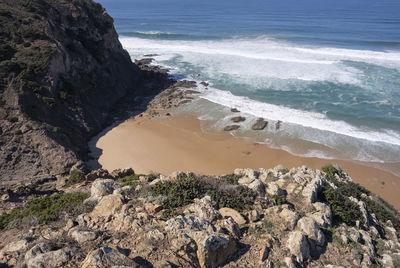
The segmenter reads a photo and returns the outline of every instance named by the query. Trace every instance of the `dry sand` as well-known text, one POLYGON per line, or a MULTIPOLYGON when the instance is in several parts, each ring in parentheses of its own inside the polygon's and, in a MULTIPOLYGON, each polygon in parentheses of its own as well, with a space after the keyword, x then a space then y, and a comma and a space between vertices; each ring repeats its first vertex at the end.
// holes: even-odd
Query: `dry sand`
POLYGON ((360 163, 347 161, 300 157, 294 156, 283 150, 277 149, 272 149, 265 145, 253 143, 233 136, 226 132, 216 133, 205 133, 201 131, 200 122, 197 118, 188 116, 180 116, 156 118, 150 118, 145 115, 124 122, 106 133, 97 140, 91 142, 92 151, 99 156, 99 164, 104 168, 111 170, 118 168, 132 167, 136 173, 142 173, 146 174, 153 172, 169 174, 175 171, 190 171, 210 175, 218 175, 232 173, 235 168, 270 168, 280 164, 289 168, 305 165, 314 169, 318 169, 329 162, 338 164, 357 182, 385 199, 400 210, 400 177, 396 176, 391 173, 360 163))

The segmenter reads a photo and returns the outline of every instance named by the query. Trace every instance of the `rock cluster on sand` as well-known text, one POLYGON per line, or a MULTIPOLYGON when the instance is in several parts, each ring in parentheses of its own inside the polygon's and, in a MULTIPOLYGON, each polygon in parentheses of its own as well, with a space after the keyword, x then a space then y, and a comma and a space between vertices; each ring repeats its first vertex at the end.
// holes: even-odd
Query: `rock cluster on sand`
MULTIPOLYGON (((67 192, 80 191, 91 193, 83 205, 91 209, 81 211, 79 215, 66 214, 58 220, 58 224, 40 225, 9 225, 1 234, 0 264, 33 267, 245 267, 370 267, 374 265, 393 267, 400 264, 400 246, 398 234, 398 222, 381 221, 363 201, 374 200, 374 195, 363 193, 361 199, 350 198, 342 199, 355 209, 365 208, 364 213, 354 214, 358 221, 347 219, 348 224, 344 223, 337 207, 330 207, 335 186, 338 195, 343 187, 355 187, 350 178, 342 171, 329 174, 303 167, 288 170, 281 165, 271 169, 236 169, 232 175, 216 178, 197 176, 193 173, 175 172, 169 176, 157 175, 142 176, 136 175, 129 169, 115 171, 110 173, 105 170, 98 170, 85 175, 84 182, 62 189, 67 192), (174 191, 174 196, 159 194, 174 191), (205 184, 208 190, 200 194, 205 184), (59 227, 62 222, 67 222, 64 228, 59 227), (320 198, 329 193, 327 200, 320 198), (191 184, 196 185, 192 190, 191 184)), ((10 191, 10 195, 13 199, 17 195, 10 191)), ((9 204, 12 199, 1 202, 9 204)))

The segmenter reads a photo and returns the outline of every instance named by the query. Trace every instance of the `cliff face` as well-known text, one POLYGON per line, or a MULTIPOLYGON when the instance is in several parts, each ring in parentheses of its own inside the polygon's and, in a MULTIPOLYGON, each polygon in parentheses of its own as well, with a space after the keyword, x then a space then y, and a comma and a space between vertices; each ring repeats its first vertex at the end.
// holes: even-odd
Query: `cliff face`
POLYGON ((110 116, 122 103, 132 101, 135 96, 152 95, 166 87, 171 83, 166 74, 140 70, 131 60, 127 52, 122 48, 113 25, 113 20, 99 4, 89 0, 34 0, 30 1, 16 0, 1 0, 0 6, 0 74, 0 182, 37 178, 48 178, 68 172, 69 168, 86 155, 88 139, 97 133, 109 123, 110 116))

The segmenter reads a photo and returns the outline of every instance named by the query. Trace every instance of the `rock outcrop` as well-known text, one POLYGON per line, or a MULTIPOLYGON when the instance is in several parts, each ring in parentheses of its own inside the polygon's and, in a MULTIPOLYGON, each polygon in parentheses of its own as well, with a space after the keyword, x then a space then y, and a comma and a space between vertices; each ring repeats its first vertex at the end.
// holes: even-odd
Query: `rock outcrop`
MULTIPOLYGON (((128 172, 99 170, 85 175, 85 182, 62 188, 64 192, 79 191, 89 193, 84 195, 87 199, 75 208, 65 207, 61 210, 47 210, 55 206, 35 200, 34 204, 41 204, 41 211, 19 209, 1 216, 0 249, 0 265, 38 267, 217 267, 274 267, 285 265, 289 267, 368 267, 375 266, 391 267, 400 265, 400 246, 398 234, 400 227, 399 214, 366 190, 358 188, 344 172, 337 177, 304 167, 287 169, 281 165, 271 169, 236 169, 235 173, 217 178, 201 176, 192 173, 176 172, 169 176, 157 175, 134 175, 133 171, 128 172), (55 224, 38 224, 30 215, 44 216, 45 211, 50 214, 41 219, 52 219, 55 224), (364 214, 360 212, 360 201, 365 205, 364 214), (66 222, 64 229, 56 227, 66 222), (364 216, 368 218, 368 222, 363 223, 364 216)), ((1 202, 16 206, 21 204, 8 199, 1 202)))
POLYGON ((68 1, 64 0, 43 0, 37 1, 5 0, 0 3, 0 19, 2 27, 0 27, 0 180, 1 185, 13 184, 17 181, 46 180, 55 180, 57 175, 67 175, 71 167, 81 159, 85 159, 88 150, 87 141, 110 124, 115 116, 128 111, 142 111, 146 104, 146 96, 153 96, 173 83, 166 74, 155 70, 142 70, 132 62, 128 53, 122 48, 113 25, 113 20, 99 4, 89 0, 68 1), (134 103, 133 96, 138 100, 134 103))

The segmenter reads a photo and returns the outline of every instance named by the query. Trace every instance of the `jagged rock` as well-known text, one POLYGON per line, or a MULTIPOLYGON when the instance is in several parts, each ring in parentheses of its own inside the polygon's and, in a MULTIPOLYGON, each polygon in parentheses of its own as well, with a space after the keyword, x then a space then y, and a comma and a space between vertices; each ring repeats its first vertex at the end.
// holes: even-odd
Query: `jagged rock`
POLYGON ((29 242, 25 239, 22 239, 15 241, 8 244, 0 251, 1 252, 0 255, 6 253, 18 252, 26 250, 28 246, 29 242))
POLYGON ((88 241, 92 241, 96 239, 97 236, 95 232, 88 230, 83 230, 79 227, 73 227, 68 233, 68 235, 80 244, 88 241))
POLYGON ((332 213, 331 208, 327 205, 323 203, 319 202, 317 202, 312 204, 315 210, 313 213, 309 213, 308 216, 314 219, 320 226, 325 228, 331 226, 332 222, 332 213))
POLYGON ((254 130, 262 130, 268 125, 268 121, 266 121, 262 118, 258 118, 256 122, 253 124, 251 128, 254 130))
POLYGON ((241 127, 238 125, 231 125, 224 127, 223 131, 224 130, 225 131, 231 131, 239 129, 241 127))
POLYGON ((260 220, 261 217, 258 211, 256 210, 251 210, 248 214, 248 218, 251 222, 255 222, 259 220, 260 220))
POLYGON ((224 218, 220 224, 220 226, 221 226, 230 234, 235 238, 238 239, 241 237, 241 233, 239 225, 236 222, 232 217, 227 217, 225 220, 224 218))
POLYGON ((38 255, 51 251, 54 248, 53 245, 52 245, 48 243, 38 243, 25 253, 25 262, 27 262, 32 259, 38 255))
POLYGON ((99 179, 112 179, 112 177, 107 170, 103 169, 98 169, 93 171, 92 171, 85 176, 86 180, 89 181, 93 181, 99 179))
POLYGON ((125 196, 131 195, 135 193, 135 189, 133 187, 129 186, 123 186, 125 187, 118 188, 114 190, 112 194, 120 195, 125 196))
POLYGON ((65 227, 64 228, 65 231, 67 232, 77 224, 72 220, 70 218, 67 222, 65 227))
POLYGON ((298 221, 297 226, 300 230, 306 234, 307 234, 308 238, 312 240, 314 242, 315 240, 315 244, 319 246, 323 246, 325 243, 325 237, 323 233, 318 226, 314 220, 314 219, 307 217, 303 217, 298 221))
POLYGON ((159 204, 151 203, 146 203, 145 206, 145 210, 149 213, 154 214, 160 212, 163 208, 163 206, 159 204))
POLYGON ((196 245, 198 245, 197 255, 199 263, 201 268, 217 267, 226 262, 233 254, 236 250, 236 242, 229 237, 221 235, 211 235, 206 237, 196 245))
POLYGON ((71 260, 73 252, 68 248, 63 248, 54 251, 50 251, 43 253, 35 254, 37 255, 32 258, 30 258, 27 262, 27 267, 30 268, 56 267, 63 267, 71 260))
POLYGON ((107 247, 101 247, 101 248, 91 251, 86 257, 82 263, 80 268, 98 268, 119 267, 141 267, 137 263, 119 252, 119 251, 113 248, 107 247))
POLYGON ((321 190, 322 186, 326 184, 326 180, 321 178, 314 178, 311 182, 307 184, 302 193, 304 197, 305 197, 307 202, 311 204, 312 203, 316 202, 318 197, 318 192, 321 190))
POLYGON ((247 187, 254 191, 258 196, 263 197, 265 194, 265 185, 259 180, 254 180, 253 182, 247 185, 247 187))
POLYGON ((117 195, 111 194, 113 195, 107 195, 102 198, 91 213, 90 216, 93 217, 107 217, 107 216, 115 214, 116 210, 122 207, 123 203, 123 199, 121 195, 117 195))
POLYGON ((231 108, 231 112, 235 113, 240 112, 239 110, 235 108, 231 108))
POLYGON ((218 219, 222 217, 219 211, 214 208, 216 204, 215 203, 211 198, 210 196, 206 196, 200 199, 195 199, 193 204, 189 205, 187 208, 187 214, 193 213, 194 214, 198 217, 203 218, 211 222, 213 222, 218 219))
POLYGON ((224 217, 232 217, 238 225, 242 225, 246 223, 246 221, 242 215, 238 212, 235 210, 230 208, 224 207, 219 209, 219 213, 224 217))
POLYGON ((288 226, 292 231, 296 225, 297 221, 299 217, 298 213, 296 213, 296 212, 286 208, 285 208, 279 213, 280 217, 284 219, 288 224, 288 226))
POLYGON ((93 182, 91 189, 91 195, 90 199, 93 200, 99 200, 101 197, 112 194, 114 190, 121 187, 117 182, 111 179, 98 179, 93 182))
POLYGON ((133 175, 135 174, 133 169, 131 168, 126 168, 124 169, 117 169, 111 172, 111 176, 115 179, 122 178, 128 176, 133 175))
POLYGON ((239 116, 231 118, 231 121, 235 123, 237 123, 242 122, 246 120, 246 118, 241 116, 239 116))
POLYGON ((267 184, 266 191, 269 194, 273 196, 274 195, 281 196, 285 197, 286 195, 286 191, 280 188, 280 186, 275 182, 271 182, 267 184))
POLYGON ((264 245, 263 243, 261 246, 260 256, 259 258, 261 262, 264 262, 268 257, 271 249, 271 245, 267 240, 264 245))
POLYGON ((188 255, 193 254, 195 255, 201 268, 216 267, 222 264, 233 255, 236 250, 236 244, 234 240, 231 236, 216 232, 215 226, 203 219, 193 216, 184 217, 179 215, 178 217, 168 220, 165 225, 165 230, 167 231, 170 238, 171 244, 175 249, 188 255))
POLYGON ((289 234, 289 237, 287 241, 287 247, 290 251, 290 253, 294 255, 299 263, 301 263, 306 260, 310 259, 310 247, 306 237, 302 232, 298 231, 294 231, 289 234))

